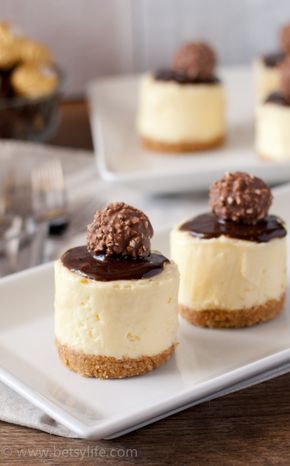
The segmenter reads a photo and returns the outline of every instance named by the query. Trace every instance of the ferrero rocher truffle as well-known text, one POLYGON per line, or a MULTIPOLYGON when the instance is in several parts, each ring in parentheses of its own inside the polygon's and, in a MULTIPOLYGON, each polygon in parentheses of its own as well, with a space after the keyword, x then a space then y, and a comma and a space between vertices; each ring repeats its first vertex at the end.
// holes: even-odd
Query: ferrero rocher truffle
POLYGON ((24 63, 51 63, 52 59, 51 55, 48 49, 43 45, 27 38, 22 37, 18 41, 18 47, 20 60, 24 63))
POLYGON ((16 45, 12 42, 6 42, 3 44, 0 43, 0 69, 8 70, 18 63, 19 59, 19 53, 16 45))
POLYGON ((266 217, 272 202, 272 194, 270 188, 260 178, 241 172, 227 173, 219 180, 213 183, 210 189, 210 206, 213 212, 218 218, 239 223, 250 224, 255 224, 266 217))
POLYGON ((189 77, 195 79, 195 78, 206 79, 212 77, 216 61, 215 53, 207 44, 202 42, 198 42, 194 43, 188 43, 179 49, 173 61, 172 65, 172 69, 177 72, 183 73, 189 77))
POLYGON ((283 52, 284 52, 289 55, 290 51, 290 24, 288 24, 281 28, 280 33, 280 46, 283 52))
POLYGON ((11 83, 14 90, 15 94, 23 97, 34 98, 42 97, 50 94, 54 92, 58 84, 58 77, 54 68, 45 64, 27 63, 18 66, 12 73, 11 78, 11 83))
POLYGON ((6 44, 9 43, 15 43, 16 39, 17 39, 22 36, 21 31, 20 29, 9 23, 5 21, 1 21, 0 24, 0 39, 1 47, 6 44))
POLYGON ((89 251, 93 254, 103 254, 109 256, 117 256, 137 258, 145 257, 150 254, 151 247, 150 240, 153 235, 153 228, 147 216, 139 210, 122 202, 109 203, 105 209, 97 211, 92 222, 87 229, 87 246, 89 251))
POLYGON ((290 57, 288 57, 279 65, 280 79, 280 92, 286 99, 290 101, 290 57))

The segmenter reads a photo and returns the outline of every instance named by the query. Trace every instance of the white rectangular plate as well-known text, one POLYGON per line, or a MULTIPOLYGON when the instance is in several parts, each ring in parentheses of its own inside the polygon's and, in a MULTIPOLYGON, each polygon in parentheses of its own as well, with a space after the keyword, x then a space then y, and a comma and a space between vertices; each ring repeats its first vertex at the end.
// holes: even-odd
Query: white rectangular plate
POLYGON ((136 131, 136 116, 139 76, 128 76, 97 80, 89 86, 88 93, 90 108, 91 124, 98 166, 100 174, 103 178, 112 182, 120 182, 142 191, 155 193, 168 192, 177 192, 207 189, 212 181, 222 175, 224 171, 240 170, 249 171, 272 183, 290 180, 290 162, 271 162, 258 159, 254 150, 254 112, 253 77, 250 68, 246 67, 222 68, 219 74, 225 84, 227 107, 227 139, 224 146, 207 152, 183 155, 167 155, 143 150, 140 145, 136 131))
MULTIPOLYGON (((0 325, 0 380, 8 385, 45 412, 83 438, 97 438, 112 437, 154 421, 186 407, 223 394, 222 390, 231 391, 239 383, 243 386, 265 379, 286 371, 289 360, 290 327, 289 318, 289 299, 283 313, 271 322, 251 328, 236 330, 211 330, 192 327, 181 319, 178 338, 179 344, 174 357, 162 367, 144 376, 121 380, 100 380, 84 378, 66 369, 58 359, 54 345, 53 316, 53 264, 48 264, 0 280, 0 300, 1 304, 0 325)), ((277 190, 276 202, 273 211, 284 217, 290 225, 289 203, 290 187, 277 190)), ((154 247, 168 254, 168 230, 155 234, 154 247)))

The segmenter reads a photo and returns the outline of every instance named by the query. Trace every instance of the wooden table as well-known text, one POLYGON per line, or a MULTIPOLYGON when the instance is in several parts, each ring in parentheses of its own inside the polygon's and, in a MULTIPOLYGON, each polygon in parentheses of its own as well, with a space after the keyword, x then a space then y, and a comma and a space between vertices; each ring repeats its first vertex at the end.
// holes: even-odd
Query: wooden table
MULTIPOLYGON (((79 464, 91 465, 95 464, 106 465, 212 465, 216 466, 225 465, 290 465, 290 374, 234 394, 195 407, 115 440, 107 441, 87 441, 57 437, 33 430, 0 422, 0 464, 29 466, 42 464, 51 465, 68 465, 73 466, 79 464)), ((92 148, 86 105, 80 101, 63 103, 61 107, 62 121, 58 135, 53 139, 52 144, 90 149, 92 148)))

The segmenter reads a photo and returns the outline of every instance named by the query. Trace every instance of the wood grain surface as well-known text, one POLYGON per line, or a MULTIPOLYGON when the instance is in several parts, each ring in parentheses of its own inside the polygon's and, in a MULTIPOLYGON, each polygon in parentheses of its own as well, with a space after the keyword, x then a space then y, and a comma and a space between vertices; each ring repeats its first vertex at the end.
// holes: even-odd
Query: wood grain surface
POLYGON ((49 144, 67 147, 71 147, 80 149, 93 150, 93 147, 90 129, 88 110, 88 107, 82 99, 76 99, 74 100, 68 100, 61 103, 60 108, 60 125, 56 134, 49 143, 49 144))
MULTIPOLYGON (((108 441, 87 441, 57 437, 34 430, 0 422, 0 464, 11 466, 18 465, 26 466, 41 465, 155 465, 212 465, 216 466, 225 465, 237 466, 252 465, 290 465, 290 374, 245 390, 192 408, 117 439, 108 441)), ((91 149, 91 140, 86 107, 81 101, 65 103, 61 106, 63 118, 59 133, 53 140, 55 144, 91 149)))

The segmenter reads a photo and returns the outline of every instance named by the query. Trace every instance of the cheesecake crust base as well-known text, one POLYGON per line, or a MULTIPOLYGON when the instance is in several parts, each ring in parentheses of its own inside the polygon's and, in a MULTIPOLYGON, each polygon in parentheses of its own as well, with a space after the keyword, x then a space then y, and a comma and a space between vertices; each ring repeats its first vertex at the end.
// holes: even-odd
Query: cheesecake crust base
POLYGON ((259 159, 266 161, 264 162, 268 162, 275 161, 273 162, 279 161, 277 162, 282 161, 289 161, 290 157, 290 155, 286 157, 280 158, 282 159, 277 159, 277 158, 262 154, 258 154, 259 159))
POLYGON ((162 152, 167 153, 183 153, 190 152, 205 151, 217 147, 221 146, 225 140, 225 136, 223 135, 208 141, 203 142, 199 141, 186 142, 172 143, 167 143, 159 141, 146 137, 141 136, 141 143, 144 148, 154 151, 162 152))
POLYGON ((77 372, 83 376, 90 377, 94 377, 104 379, 117 379, 141 375, 159 367, 169 359, 173 355, 175 348, 175 343, 159 354, 151 356, 143 356, 136 358, 125 358, 118 359, 114 357, 91 355, 76 351, 66 345, 61 344, 57 339, 56 341, 56 345, 59 357, 65 366, 73 371, 77 372))
POLYGON ((269 300, 264 304, 245 309, 229 311, 227 310, 211 310, 195 311, 195 310, 183 305, 179 305, 179 313, 191 324, 202 327, 215 328, 240 328, 254 325, 271 320, 283 310, 285 299, 285 294, 283 294, 279 300, 269 300))

